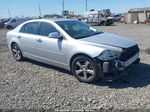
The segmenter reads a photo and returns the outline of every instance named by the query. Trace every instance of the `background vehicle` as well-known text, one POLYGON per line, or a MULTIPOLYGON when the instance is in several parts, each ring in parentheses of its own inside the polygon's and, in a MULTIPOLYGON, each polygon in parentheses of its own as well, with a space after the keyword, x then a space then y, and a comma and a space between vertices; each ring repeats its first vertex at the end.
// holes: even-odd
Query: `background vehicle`
MULTIPOLYGON (((137 43, 131 40, 123 38, 119 36, 113 34, 105 33, 96 29, 89 25, 80 21, 75 20, 61 19, 48 20, 44 19, 40 19, 38 20, 34 20, 26 22, 19 26, 14 30, 7 33, 7 41, 10 48, 16 60, 21 61, 24 57, 36 60, 45 63, 55 66, 70 70, 73 74, 79 81, 84 82, 90 83, 95 81, 99 79, 99 78, 103 78, 105 73, 119 73, 124 72, 127 68, 134 63, 139 63, 139 49, 137 43)), ((119 74, 116 75, 119 76, 119 74)))
POLYGON ((105 17, 108 17, 112 15, 110 9, 103 9, 99 11, 100 14, 105 17))
POLYGON ((114 21, 116 22, 120 22, 123 17, 123 14, 115 14, 111 16, 114 17, 114 21))
POLYGON ((2 18, 4 19, 0 19, 0 28, 4 28, 4 24, 9 21, 10 21, 10 18, 2 18))
POLYGON ((113 24, 114 20, 114 18, 110 16, 111 14, 109 9, 109 11, 103 10, 101 11, 97 10, 99 11, 91 10, 86 12, 85 11, 84 17, 85 15, 85 21, 88 23, 93 23, 99 25, 104 25, 104 26, 113 24))
POLYGON ((12 19, 8 22, 5 23, 5 27, 10 29, 13 28, 17 27, 17 26, 26 21, 31 20, 30 18, 16 18, 12 19))
POLYGON ((61 12, 63 13, 62 14, 64 18, 73 19, 77 19, 78 17, 79 16, 75 15, 73 11, 65 10, 61 12))

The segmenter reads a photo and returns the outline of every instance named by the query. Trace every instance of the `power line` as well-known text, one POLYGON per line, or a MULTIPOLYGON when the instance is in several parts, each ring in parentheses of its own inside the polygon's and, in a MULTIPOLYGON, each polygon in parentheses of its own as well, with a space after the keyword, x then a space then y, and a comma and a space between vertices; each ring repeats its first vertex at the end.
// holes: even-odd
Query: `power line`
POLYGON ((62 5, 63 11, 65 10, 64 7, 64 0, 62 1, 62 5))
POLYGON ((41 12, 41 8, 39 4, 39 17, 42 17, 41 12))
POLYGON ((8 13, 10 19, 11 17, 10 8, 9 10, 8 8, 8 13))
POLYGON ((87 0, 86 1, 86 12, 87 10, 87 0))

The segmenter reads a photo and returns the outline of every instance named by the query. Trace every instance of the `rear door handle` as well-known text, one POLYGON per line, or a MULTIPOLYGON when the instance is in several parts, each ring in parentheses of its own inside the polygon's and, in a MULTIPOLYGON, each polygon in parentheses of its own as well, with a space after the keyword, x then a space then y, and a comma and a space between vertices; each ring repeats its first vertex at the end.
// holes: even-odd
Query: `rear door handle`
POLYGON ((41 39, 37 39, 37 42, 42 42, 42 40, 41 39))

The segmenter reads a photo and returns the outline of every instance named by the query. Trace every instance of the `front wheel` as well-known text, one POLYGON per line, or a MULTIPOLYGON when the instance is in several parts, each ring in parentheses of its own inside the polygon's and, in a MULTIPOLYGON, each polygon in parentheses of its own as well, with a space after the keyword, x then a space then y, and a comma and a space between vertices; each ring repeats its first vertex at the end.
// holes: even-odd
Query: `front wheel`
POLYGON ((16 43, 13 43, 11 47, 12 52, 14 57, 17 61, 19 61, 23 60, 23 56, 21 51, 19 47, 16 43))
POLYGON ((99 73, 100 73, 97 65, 92 59, 86 56, 79 56, 75 58, 72 62, 71 69, 73 74, 79 81, 87 83, 91 83, 98 80, 100 75, 99 73))

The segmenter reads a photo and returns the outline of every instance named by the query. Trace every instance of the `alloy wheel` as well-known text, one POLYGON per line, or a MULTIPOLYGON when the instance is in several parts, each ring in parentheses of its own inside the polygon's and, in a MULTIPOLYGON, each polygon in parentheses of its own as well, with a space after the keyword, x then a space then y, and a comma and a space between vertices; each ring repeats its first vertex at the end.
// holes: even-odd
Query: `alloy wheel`
POLYGON ((76 75, 77 75, 81 78, 85 80, 87 80, 91 78, 91 76, 92 78, 95 73, 94 72, 94 68, 92 64, 87 60, 78 60, 75 65, 75 71, 76 75))
POLYGON ((21 60, 22 56, 21 51, 17 45, 18 44, 13 44, 12 46, 12 50, 13 56, 14 56, 16 60, 21 60))

